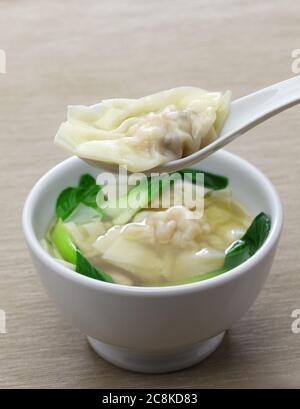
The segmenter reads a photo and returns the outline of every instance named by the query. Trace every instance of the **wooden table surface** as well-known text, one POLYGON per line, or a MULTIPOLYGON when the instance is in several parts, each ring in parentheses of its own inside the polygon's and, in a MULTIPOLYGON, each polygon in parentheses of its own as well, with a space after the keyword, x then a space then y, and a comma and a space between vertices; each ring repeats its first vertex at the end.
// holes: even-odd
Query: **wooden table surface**
POLYGON ((21 211, 27 193, 40 176, 67 156, 51 143, 59 124, 65 117, 67 104, 93 104, 105 97, 135 97, 181 85, 192 85, 214 90, 232 89, 235 98, 265 86, 292 76, 292 50, 300 47, 300 2, 272 0, 199 0, 104 1, 54 0, 50 1, 28 0, 18 1, 0 0, 0 48, 6 52, 7 74, 0 74, 0 161, 1 206, 0 263, 0 308, 7 313, 7 334, 0 334, 0 388, 65 387, 75 388, 144 387, 231 387, 300 387, 300 336, 291 332, 291 312, 300 306, 300 208, 299 203, 300 141, 300 108, 296 107, 267 122, 230 145, 229 150, 240 155, 261 169, 272 181, 280 193, 285 208, 285 225, 276 259, 268 280, 255 305, 229 332, 217 352, 200 365, 173 374, 145 375, 127 372, 111 365, 97 356, 87 344, 84 335, 67 323, 48 298, 38 279, 25 246, 21 228, 21 211))

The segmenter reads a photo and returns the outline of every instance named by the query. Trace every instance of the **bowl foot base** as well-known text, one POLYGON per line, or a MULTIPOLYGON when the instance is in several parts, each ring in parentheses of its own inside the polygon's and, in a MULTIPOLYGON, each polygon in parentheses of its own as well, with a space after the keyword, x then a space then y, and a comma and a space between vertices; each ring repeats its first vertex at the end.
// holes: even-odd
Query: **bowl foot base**
POLYGON ((216 336, 188 347, 169 353, 147 353, 139 352, 119 347, 104 343, 94 338, 87 336, 88 341, 92 348, 102 357, 109 362, 119 367, 133 371, 145 373, 162 373, 175 371, 183 369, 199 363, 215 351, 222 341, 225 333, 224 332, 216 336))

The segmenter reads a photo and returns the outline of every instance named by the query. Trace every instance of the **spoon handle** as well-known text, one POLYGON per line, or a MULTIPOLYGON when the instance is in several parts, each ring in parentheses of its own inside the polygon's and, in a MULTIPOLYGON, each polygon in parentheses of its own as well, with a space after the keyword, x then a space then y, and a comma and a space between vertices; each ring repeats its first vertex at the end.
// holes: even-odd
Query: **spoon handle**
POLYGON ((229 137, 229 141, 246 132, 260 123, 288 108, 299 103, 300 101, 300 75, 268 87, 246 96, 232 102, 230 113, 219 137, 221 139, 229 137))

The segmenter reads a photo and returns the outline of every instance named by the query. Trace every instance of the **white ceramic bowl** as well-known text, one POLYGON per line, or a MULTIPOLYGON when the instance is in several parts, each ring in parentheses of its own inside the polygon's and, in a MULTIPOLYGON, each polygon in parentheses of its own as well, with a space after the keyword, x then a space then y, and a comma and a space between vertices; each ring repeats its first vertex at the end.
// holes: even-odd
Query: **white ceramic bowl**
POLYGON ((165 372, 181 369, 201 361, 216 349, 222 340, 225 331, 231 327, 249 308, 253 304, 269 273, 276 249, 282 226, 282 208, 279 197, 269 180, 257 169, 242 159, 225 151, 219 151, 203 161, 196 167, 209 171, 228 176, 230 180, 230 185, 236 197, 250 209, 254 215, 262 211, 268 213, 272 219, 271 231, 266 241, 254 256, 241 265, 226 273, 206 281, 184 285, 164 287, 133 287, 102 282, 94 280, 76 273, 57 262, 43 250, 39 241, 44 235, 49 222, 54 214, 56 197, 65 187, 76 184, 80 175, 86 172, 97 175, 97 171, 81 160, 74 157, 63 162, 51 170, 36 183, 29 195, 25 204, 23 214, 23 226, 26 239, 34 264, 49 295, 68 320, 86 334, 91 345, 102 357, 121 367, 142 372, 165 372))

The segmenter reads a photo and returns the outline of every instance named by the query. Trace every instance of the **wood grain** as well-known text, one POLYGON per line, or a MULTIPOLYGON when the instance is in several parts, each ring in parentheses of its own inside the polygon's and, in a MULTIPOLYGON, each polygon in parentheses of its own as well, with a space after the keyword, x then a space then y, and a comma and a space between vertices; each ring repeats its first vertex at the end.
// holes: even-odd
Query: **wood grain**
POLYGON ((21 1, 0 0, 0 48, 7 52, 7 74, 0 74, 0 145, 1 223, 0 246, 0 308, 7 313, 7 334, 0 334, 0 388, 36 388, 175 387, 229 387, 300 388, 300 336, 291 332, 291 310, 300 307, 299 293, 300 289, 300 211, 299 200, 300 142, 299 107, 295 107, 259 127, 233 143, 229 149, 245 158, 261 169, 273 181, 283 200, 285 212, 285 225, 278 253, 270 277, 258 300, 245 317, 232 328, 218 351, 203 363, 190 369, 167 375, 144 375, 127 372, 112 366, 101 359, 89 348, 83 335, 66 322, 47 297, 37 277, 25 246, 21 229, 21 210, 27 193, 40 176, 66 156, 51 144, 58 125, 65 117, 66 105, 72 103, 92 104, 105 97, 123 96, 134 97, 180 85, 193 85, 215 90, 230 88, 236 97, 291 76, 291 50, 300 47, 299 36, 300 3, 290 0, 284 2, 277 0, 187 0, 117 1, 111 0, 83 2, 78 0, 52 1, 25 0, 21 1))

